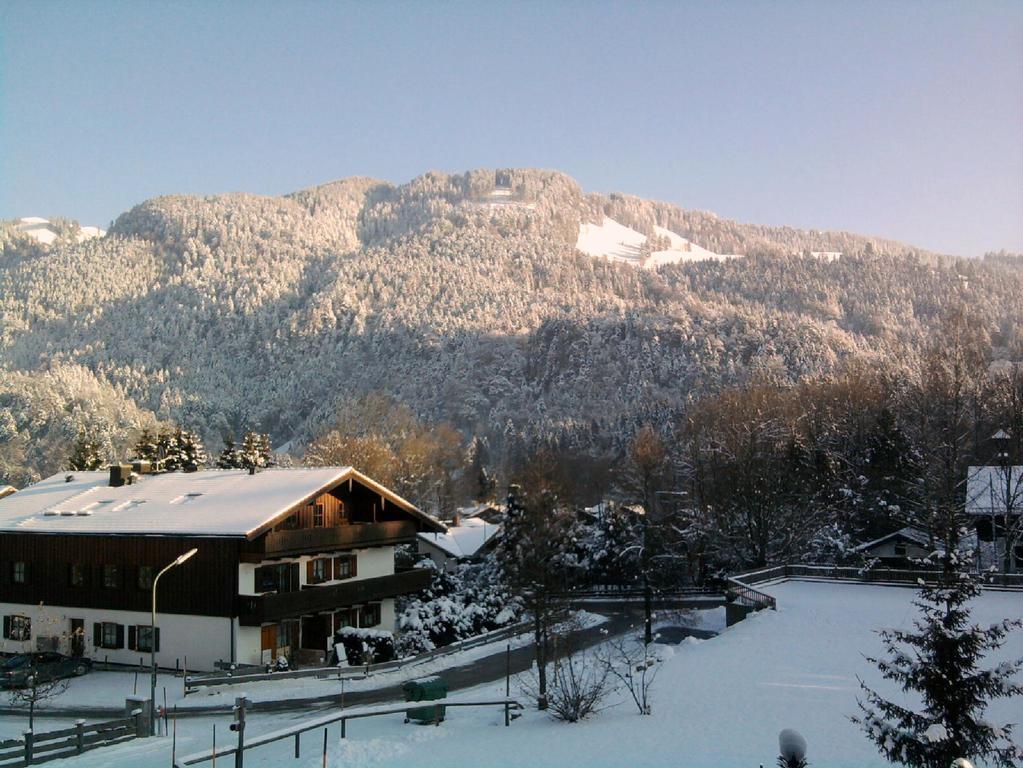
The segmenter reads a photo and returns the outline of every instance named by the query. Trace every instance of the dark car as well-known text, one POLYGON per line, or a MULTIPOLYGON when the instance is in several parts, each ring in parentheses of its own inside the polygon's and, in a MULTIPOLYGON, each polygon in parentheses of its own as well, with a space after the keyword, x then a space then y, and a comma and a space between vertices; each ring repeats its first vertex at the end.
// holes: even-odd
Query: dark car
POLYGON ((9 657, 0 663, 0 687, 9 688, 26 687, 30 677, 34 672, 38 682, 47 682, 57 679, 83 675, 90 671, 92 666, 91 660, 83 657, 71 657, 55 652, 40 652, 31 654, 21 654, 9 657))

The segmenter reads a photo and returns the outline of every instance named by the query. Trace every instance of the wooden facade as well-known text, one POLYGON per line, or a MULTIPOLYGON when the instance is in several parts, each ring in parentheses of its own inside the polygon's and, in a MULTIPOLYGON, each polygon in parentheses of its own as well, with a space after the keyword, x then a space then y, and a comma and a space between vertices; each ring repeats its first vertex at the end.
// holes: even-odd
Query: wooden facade
POLYGON ((0 602, 138 611, 150 611, 152 590, 139 584, 140 567, 151 567, 150 577, 183 553, 196 546, 199 551, 186 567, 173 569, 162 577, 159 584, 161 612, 209 616, 232 616, 238 587, 238 567, 241 539, 174 536, 119 536, 0 533, 0 602), (115 586, 106 586, 104 577, 109 566, 117 568, 115 586), (25 563, 24 583, 15 580, 15 563, 25 563), (73 587, 72 566, 81 567, 82 584, 73 587))

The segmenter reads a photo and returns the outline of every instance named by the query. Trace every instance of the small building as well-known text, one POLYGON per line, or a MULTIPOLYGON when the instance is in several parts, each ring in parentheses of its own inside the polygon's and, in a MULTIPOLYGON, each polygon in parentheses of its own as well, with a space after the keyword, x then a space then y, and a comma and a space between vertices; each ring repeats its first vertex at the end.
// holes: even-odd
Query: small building
POLYGON ((1000 572, 1008 566, 1008 572, 1023 572, 1023 466, 1005 464, 1005 466, 971 466, 968 471, 965 510, 973 519, 978 541, 978 565, 982 568, 996 567, 1000 572))
POLYGON ((58 641, 64 651, 134 665, 154 647, 159 666, 211 670, 217 660, 261 665, 282 654, 294 661, 319 662, 331 648, 334 632, 344 626, 395 629, 394 597, 424 589, 430 578, 425 571, 394 572, 394 546, 413 543, 420 532, 444 533, 445 527, 404 499, 350 467, 204 471, 145 474, 146 466, 112 465, 109 472, 59 473, 0 500, 0 610, 4 628, 0 651, 25 651, 58 641), (198 554, 160 579, 157 597, 157 631, 150 630, 151 591, 155 574, 193 547, 198 554))
POLYGON ((938 542, 934 542, 934 547, 931 546, 931 540, 927 532, 912 526, 908 526, 855 547, 851 550, 868 558, 877 559, 882 565, 893 568, 914 568, 914 560, 919 560, 929 556, 936 550, 943 551, 943 546, 938 542))
POLYGON ((430 558, 438 568, 454 568, 458 563, 478 561, 491 548, 495 545, 501 529, 500 525, 494 525, 479 517, 472 517, 464 519, 458 519, 442 533, 434 532, 419 532, 417 539, 419 553, 430 558))

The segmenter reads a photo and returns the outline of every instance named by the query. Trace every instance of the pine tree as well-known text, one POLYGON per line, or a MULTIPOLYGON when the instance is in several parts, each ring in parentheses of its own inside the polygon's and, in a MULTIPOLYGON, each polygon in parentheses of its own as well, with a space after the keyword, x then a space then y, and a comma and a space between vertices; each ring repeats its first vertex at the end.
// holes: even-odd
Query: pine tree
POLYGON ((274 466, 275 462, 268 435, 250 431, 245 434, 240 452, 241 467, 249 470, 274 466))
POLYGON ((537 690, 538 708, 542 710, 548 707, 547 670, 552 632, 556 624, 564 617, 565 607, 563 594, 577 570, 578 563, 574 553, 574 517, 560 505, 555 494, 547 488, 540 488, 527 495, 519 485, 510 485, 505 521, 497 552, 497 559, 504 578, 513 593, 521 599, 533 622, 536 666, 538 678, 537 690))
POLYGON ((177 471, 183 468, 183 459, 181 447, 183 435, 183 430, 179 427, 174 430, 160 433, 157 443, 157 456, 165 471, 177 471))
POLYGON ((204 468, 208 461, 208 456, 200 438, 196 433, 189 431, 181 431, 179 438, 179 446, 182 469, 186 472, 194 472, 204 468))
POLYGON ((858 701, 862 714, 853 718, 888 760, 915 768, 945 768, 958 758, 983 758, 998 768, 1011 768, 1023 761, 1023 750, 1010 741, 1012 725, 996 726, 982 717, 991 699, 1021 695, 1023 687, 1012 680, 1023 661, 1004 662, 990 670, 977 667, 986 653, 1002 646, 1008 632, 1021 626, 1021 620, 1007 619, 987 627, 971 624, 968 603, 981 592, 979 578, 968 571, 969 559, 954 551, 944 557, 945 568, 939 581, 922 586, 914 605, 921 611, 911 631, 883 630, 879 633, 887 651, 886 659, 867 658, 880 669, 882 677, 898 683, 902 690, 919 695, 924 707, 918 712, 884 698, 860 681, 867 701, 858 701))
POLYGON ((101 445, 94 435, 82 432, 75 441, 68 462, 69 469, 79 471, 93 471, 101 469, 107 463, 101 452, 101 445))
POLYGON ((240 458, 240 453, 233 438, 227 436, 224 440, 224 446, 217 458, 215 463, 217 468, 222 469, 229 469, 240 468, 241 459, 240 458))
POLYGON ((159 459, 159 454, 158 439, 147 429, 143 429, 141 434, 134 447, 135 458, 146 461, 155 462, 159 459))

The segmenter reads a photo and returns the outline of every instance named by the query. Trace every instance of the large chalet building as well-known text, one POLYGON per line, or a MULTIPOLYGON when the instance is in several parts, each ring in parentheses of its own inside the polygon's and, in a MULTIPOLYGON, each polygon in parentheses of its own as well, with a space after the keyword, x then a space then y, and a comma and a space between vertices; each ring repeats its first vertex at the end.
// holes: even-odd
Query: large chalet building
POLYGON ((69 472, 56 475, 0 499, 0 614, 4 619, 0 651, 14 652, 56 645, 69 652, 121 663, 138 663, 154 641, 159 666, 212 669, 216 661, 263 664, 280 655, 310 662, 322 660, 332 646, 333 633, 343 626, 395 629, 395 596, 422 590, 430 576, 424 569, 395 573, 394 546, 415 541, 418 532, 444 532, 444 526, 397 495, 350 467, 149 473, 146 464, 112 465, 109 472, 69 472), (157 591, 157 633, 152 638, 150 614, 153 577, 164 567, 194 547, 196 555, 160 578, 157 591))

